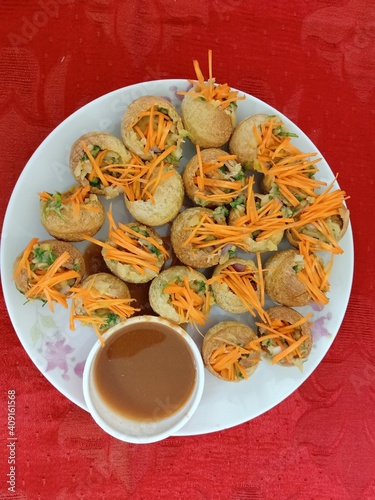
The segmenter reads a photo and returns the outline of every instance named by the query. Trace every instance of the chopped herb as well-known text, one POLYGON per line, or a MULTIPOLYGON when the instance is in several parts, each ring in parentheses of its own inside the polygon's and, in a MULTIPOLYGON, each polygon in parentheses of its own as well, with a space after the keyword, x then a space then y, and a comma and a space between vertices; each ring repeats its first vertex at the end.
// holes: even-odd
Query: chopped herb
POLYGON ((197 293, 205 291, 206 287, 206 285, 204 281, 194 281, 193 283, 197 288, 197 293))
POLYGON ((240 195, 240 196, 231 202, 230 203, 231 207, 235 209, 236 207, 237 209, 239 205, 244 205, 245 203, 245 197, 242 195, 240 195))
MULTIPOLYGON (((63 209, 62 197, 60 192, 56 192, 53 196, 53 199, 48 199, 45 203, 43 210, 43 214, 44 216, 46 212, 55 212, 61 219, 65 220, 65 219, 61 213, 62 207, 63 209)), ((52 196, 49 192, 48 194, 52 196)))
POLYGON ((93 179, 89 181, 90 185, 91 186, 97 188, 99 188, 101 184, 101 182, 99 178, 98 177, 94 177, 93 179))
POLYGON ((298 135, 294 133, 290 132, 282 131, 280 131, 277 135, 285 137, 294 137, 298 138, 298 135))
POLYGON ((228 252, 229 259, 230 258, 231 258, 235 257, 236 253, 236 247, 231 247, 228 252))
POLYGON ((170 154, 165 158, 165 162, 169 164, 178 165, 179 161, 180 160, 173 155, 174 154, 170 154))
POLYGON ((215 219, 220 218, 225 218, 228 214, 228 209, 224 206, 218 206, 213 212, 213 216, 215 219))
POLYGON ((100 329, 106 329, 115 325, 118 323, 120 318, 118 314, 112 313, 107 314, 106 323, 101 325, 100 329))
POLYGON ((240 181, 244 179, 246 177, 243 171, 241 169, 240 172, 233 178, 237 181, 240 181))
POLYGON ((33 260, 35 260, 40 264, 47 264, 49 267, 56 260, 57 256, 57 255, 52 252, 52 250, 47 250, 40 247, 35 247, 33 252, 34 258, 33 260))
POLYGON ((95 159, 96 157, 101 150, 101 148, 97 145, 93 145, 93 147, 91 151, 91 154, 95 159))
POLYGON ((150 245, 149 248, 151 252, 158 256, 161 254, 161 251, 154 246, 155 245, 150 245))

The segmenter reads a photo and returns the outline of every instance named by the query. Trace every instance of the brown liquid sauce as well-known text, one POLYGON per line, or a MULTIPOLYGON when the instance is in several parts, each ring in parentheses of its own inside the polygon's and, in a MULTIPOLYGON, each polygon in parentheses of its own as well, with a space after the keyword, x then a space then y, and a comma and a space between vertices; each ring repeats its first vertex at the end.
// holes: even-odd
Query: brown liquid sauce
POLYGON ((169 233, 168 235, 161 237, 163 244, 165 248, 168 252, 170 256, 168 260, 164 265, 162 270, 173 266, 180 265, 184 265, 177 257, 174 252, 171 242, 171 238, 169 233))
POLYGON ((131 297, 136 300, 132 304, 132 306, 140 310, 134 313, 134 316, 143 315, 149 315, 158 316, 153 310, 150 305, 149 300, 149 290, 151 283, 151 281, 147 283, 135 284, 127 282, 126 283, 128 287, 131 297))
POLYGON ((184 339, 172 329, 165 326, 152 323, 142 323, 125 327, 108 339, 98 355, 93 368, 94 372, 94 383, 102 400, 115 412, 133 420, 142 421, 158 421, 175 413, 187 400, 191 394, 194 386, 196 376, 194 359, 184 339))
POLYGON ((88 276, 92 274, 103 272, 110 273, 110 271, 105 262, 101 253, 102 247, 94 243, 90 243, 85 250, 83 255, 85 263, 86 275, 88 276))

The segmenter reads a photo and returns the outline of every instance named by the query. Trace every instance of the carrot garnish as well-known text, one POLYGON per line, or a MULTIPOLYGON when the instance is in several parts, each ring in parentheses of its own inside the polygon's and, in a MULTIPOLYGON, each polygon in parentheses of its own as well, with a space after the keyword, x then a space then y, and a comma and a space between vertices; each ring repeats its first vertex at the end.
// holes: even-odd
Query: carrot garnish
POLYGON ((164 288, 163 293, 170 296, 169 303, 173 306, 179 317, 181 323, 190 322, 194 324, 204 325, 208 318, 207 317, 210 307, 210 295, 204 282, 195 283, 189 281, 188 277, 185 275, 182 281, 171 282, 164 288))
POLYGON ((291 363, 296 359, 304 357, 304 353, 300 349, 303 344, 309 337, 305 334, 301 335, 301 326, 309 321, 313 313, 309 313, 298 321, 291 323, 278 319, 270 320, 264 323, 256 322, 257 326, 269 333, 261 336, 257 339, 251 341, 244 347, 256 350, 266 350, 272 357, 272 364, 276 364, 281 360, 285 358, 291 363))
MULTIPOLYGON (((80 141, 85 155, 81 158, 81 164, 88 162, 90 169, 85 177, 91 187, 103 189, 108 197, 112 197, 117 194, 119 189, 124 190, 125 186, 132 183, 136 179, 145 175, 148 171, 148 167, 137 155, 133 154, 129 163, 122 163, 122 159, 117 153, 107 150, 102 150, 97 146, 90 147, 83 141, 80 141)), ((83 172, 85 172, 86 166, 81 167, 83 172)))
POLYGON ((155 205, 155 201, 154 197, 157 189, 163 181, 175 175, 175 171, 168 168, 170 164, 165 161, 170 154, 176 149, 176 146, 172 145, 162 153, 147 164, 143 164, 140 160, 138 165, 134 163, 132 167, 129 164, 126 177, 122 179, 122 184, 124 191, 124 193, 129 201, 141 200, 146 201, 150 200, 155 205))
POLYGON ((54 311, 54 302, 58 302, 67 309, 67 297, 71 287, 76 280, 81 277, 78 271, 68 268, 67 264, 70 258, 70 253, 66 251, 57 257, 50 249, 45 249, 37 244, 39 240, 35 237, 29 244, 24 251, 20 261, 14 273, 14 278, 18 277, 22 269, 26 269, 28 277, 28 287, 25 293, 25 297, 29 299, 37 299, 46 301, 49 305, 51 311, 54 311))
POLYGON ((193 64, 197 79, 197 81, 193 80, 187 80, 193 85, 193 89, 187 92, 179 91, 178 94, 183 95, 191 95, 193 96, 209 102, 214 101, 218 101, 220 106, 225 109, 233 103, 235 105, 237 100, 244 100, 246 96, 238 96, 238 91, 234 91, 229 87, 227 83, 223 84, 216 84, 212 74, 212 50, 208 50, 208 55, 209 77, 206 83, 197 59, 193 61, 193 64))
POLYGON ((191 244, 194 249, 211 249, 212 247, 211 253, 217 253, 230 243, 245 250, 246 246, 244 240, 249 236, 250 232, 247 228, 230 226, 223 224, 218 224, 215 219, 204 212, 200 213, 199 221, 193 226, 188 226, 183 228, 184 231, 189 231, 190 233, 182 244, 183 248, 191 244))
POLYGON ((160 153, 170 146, 168 139, 168 136, 172 136, 175 131, 175 125, 172 118, 168 115, 168 109, 152 104, 149 110, 140 113, 134 121, 128 126, 128 130, 133 130, 139 137, 143 144, 143 151, 146 155, 150 150, 156 153, 160 153))
POLYGON ((255 124, 253 130, 254 135, 258 144, 257 151, 257 159, 254 167, 265 175, 267 181, 275 184, 278 188, 281 194, 294 209, 300 204, 301 200, 307 197, 316 197, 317 195, 314 190, 327 184, 324 182, 316 180, 313 176, 318 170, 315 166, 321 159, 309 160, 317 153, 303 153, 291 143, 291 136, 296 135, 285 132, 282 122, 278 121, 274 117, 270 117, 268 121, 260 125, 260 132, 255 124))
POLYGON ((140 227, 137 223, 127 225, 120 223, 116 225, 111 210, 107 213, 109 224, 108 242, 103 242, 84 234, 84 239, 94 243, 105 249, 105 259, 114 260, 122 264, 132 266, 136 271, 142 275, 146 275, 146 270, 150 270, 159 273, 162 261, 169 259, 169 255, 164 246, 157 241, 145 228, 140 227))
POLYGON ((13 274, 13 278, 16 279, 24 268, 28 269, 27 270, 27 273, 29 278, 31 277, 31 273, 29 261, 29 257, 32 252, 34 247, 37 243, 40 240, 37 238, 33 238, 29 243, 23 252, 23 253, 19 262, 13 274))
POLYGON ((43 211, 55 211, 62 219, 64 217, 61 211, 69 205, 72 207, 73 217, 77 219, 81 210, 88 210, 94 212, 98 212, 100 211, 99 207, 93 206, 89 203, 91 194, 90 191, 90 184, 85 186, 74 186, 69 190, 63 193, 57 192, 53 195, 47 192, 42 192, 38 193, 40 198, 45 204, 43 211))
POLYGON ((95 288, 95 277, 91 282, 88 287, 73 287, 71 290, 73 299, 82 301, 79 309, 81 313, 77 313, 74 309, 76 303, 73 302, 70 314, 70 328, 74 331, 74 320, 78 320, 85 324, 92 326, 101 342, 104 343, 101 335, 103 331, 116 324, 122 319, 125 319, 133 315, 135 311, 140 311, 129 304, 136 299, 128 298, 117 298, 102 292, 95 288))
POLYGON ((258 270, 254 272, 254 270, 249 267, 245 267, 245 269, 240 271, 231 265, 223 268, 218 275, 214 276, 208 280, 209 284, 216 282, 226 284, 231 292, 235 294, 240 301, 254 317, 258 314, 265 322, 268 317, 267 313, 263 310, 264 292, 263 278, 258 276, 262 276, 263 270, 262 272, 261 262, 258 261, 258 270))
POLYGON ((196 174, 193 180, 198 189, 194 197, 202 200, 204 205, 210 202, 221 203, 229 203, 239 196, 242 192, 246 190, 247 186, 244 181, 245 177, 240 164, 235 161, 237 155, 219 155, 215 160, 208 162, 203 162, 199 145, 196 145, 198 164, 196 174))
POLYGON ((211 353, 209 360, 211 368, 220 375, 220 376, 229 381, 233 381, 238 378, 248 379, 248 375, 246 370, 242 363, 245 359, 249 368, 251 366, 249 362, 250 361, 254 364, 258 363, 260 359, 259 355, 251 350, 232 343, 223 342, 220 346, 211 353))
POLYGON ((326 266, 322 259, 315 253, 311 251, 310 242, 302 239, 299 244, 299 252, 303 257, 303 266, 297 272, 297 277, 306 287, 307 291, 316 304, 326 305, 329 301, 326 295, 330 287, 328 279, 333 265, 334 254, 332 254, 330 260, 326 266))
POLYGON ((106 187, 109 185, 108 179, 103 175, 99 161, 92 154, 92 153, 85 142, 86 141, 80 141, 81 146, 83 150, 87 156, 90 162, 92 167, 92 170, 89 176, 90 181, 94 176, 95 174, 100 180, 102 185, 106 187))
POLYGON ((276 233, 284 230, 294 224, 294 219, 284 217, 282 210, 283 207, 281 202, 275 198, 270 200, 264 205, 258 208, 255 199, 255 195, 253 190, 254 182, 254 178, 250 176, 249 180, 245 214, 235 219, 234 224, 235 227, 243 227, 247 229, 252 236, 252 233, 256 233, 255 241, 259 241, 264 240, 269 238, 276 233))
POLYGON ((294 227, 298 228, 310 223, 313 223, 319 220, 324 220, 332 216, 339 214, 345 200, 349 198, 343 190, 337 190, 331 191, 336 179, 334 179, 328 187, 321 193, 317 195, 315 200, 308 207, 301 211, 296 219, 297 221, 294 227))

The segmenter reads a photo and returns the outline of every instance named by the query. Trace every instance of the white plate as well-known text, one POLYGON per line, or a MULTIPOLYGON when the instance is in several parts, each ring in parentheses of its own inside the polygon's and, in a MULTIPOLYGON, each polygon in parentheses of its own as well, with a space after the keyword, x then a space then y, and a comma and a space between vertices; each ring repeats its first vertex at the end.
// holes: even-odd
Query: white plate
MULTIPOLYGON (((82 389, 82 375, 85 359, 97 337, 91 328, 77 327, 75 331, 69 331, 68 311, 62 307, 57 306, 54 314, 37 302, 25 304, 24 296, 17 291, 12 280, 12 267, 15 258, 33 237, 49 238, 39 219, 39 199, 37 192, 63 190, 74 182, 67 164, 72 143, 83 133, 94 130, 102 130, 120 137, 120 121, 125 108, 135 99, 143 95, 158 95, 166 97, 179 108, 180 98, 175 91, 188 88, 187 80, 165 80, 141 83, 117 90, 101 97, 81 108, 59 125, 36 150, 20 176, 10 200, 4 221, 2 237, 1 267, 3 290, 10 317, 20 340, 28 355, 43 374, 62 394, 86 410, 82 389)), ((322 311, 314 310, 314 347, 302 373, 296 368, 285 368, 262 362, 252 377, 237 384, 224 382, 206 372, 206 382, 203 397, 197 411, 189 423, 179 431, 177 435, 191 435, 207 433, 231 427, 255 418, 281 402, 300 386, 319 364, 331 345, 338 331, 346 310, 351 288, 354 258, 351 226, 340 243, 345 253, 336 257, 331 279, 330 303, 322 311)), ((306 135, 287 118, 270 106, 247 94, 245 100, 238 103, 238 121, 255 113, 278 114, 290 130, 300 137, 292 141, 304 152, 319 152, 306 135)), ((113 202, 114 220, 126 221, 130 217, 126 214, 122 196, 113 202)), ((220 320, 234 318, 215 306, 204 331, 220 320)), ((334 175, 323 158, 318 165, 320 170, 318 178, 327 182, 333 181, 334 175)), ((195 151, 188 140, 184 147, 183 167, 195 151)), ((241 321, 253 324, 252 318, 248 313, 236 317, 241 321)), ((107 231, 106 224, 98 234, 97 238, 104 238, 107 231)), ((190 332, 199 345, 201 341, 199 334, 190 332)), ((310 307, 299 309, 303 313, 310 311, 310 307)), ((78 248, 84 249, 85 243, 78 243, 78 248)))

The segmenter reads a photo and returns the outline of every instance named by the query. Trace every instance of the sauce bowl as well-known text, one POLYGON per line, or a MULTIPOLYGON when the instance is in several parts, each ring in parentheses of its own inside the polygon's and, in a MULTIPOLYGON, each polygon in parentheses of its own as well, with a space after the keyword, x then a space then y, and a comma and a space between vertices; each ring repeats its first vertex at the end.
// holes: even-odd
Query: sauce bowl
POLYGON ((88 356, 83 373, 83 391, 86 404, 91 415, 97 424, 106 432, 117 439, 131 443, 150 443, 162 440, 170 436, 188 422, 197 408, 202 396, 204 384, 204 367, 201 353, 193 340, 183 328, 163 318, 154 316, 135 316, 119 323, 111 328, 103 335, 104 347, 98 339, 88 356), (182 394, 177 394, 180 385, 184 388, 182 394), (169 347, 172 351, 162 352, 169 347), (148 394, 149 386, 152 393, 148 394))

